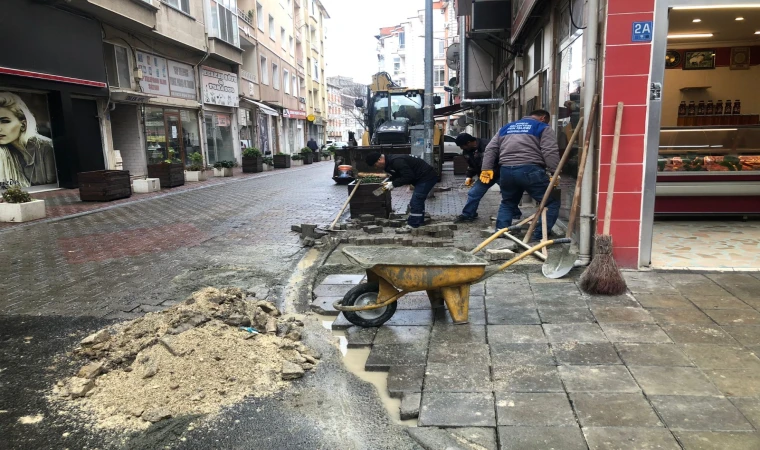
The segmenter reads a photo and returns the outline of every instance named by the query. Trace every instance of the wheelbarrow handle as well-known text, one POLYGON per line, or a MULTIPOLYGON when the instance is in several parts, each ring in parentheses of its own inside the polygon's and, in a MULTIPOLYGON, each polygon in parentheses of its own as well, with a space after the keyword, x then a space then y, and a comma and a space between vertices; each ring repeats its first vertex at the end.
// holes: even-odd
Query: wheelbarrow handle
POLYGON ((557 244, 567 244, 571 242, 571 238, 559 238, 553 240, 543 241, 528 249, 501 265, 493 271, 490 271, 478 280, 473 282, 473 284, 482 282, 496 274, 502 271, 528 256, 531 255, 545 247, 557 244))
POLYGON ((553 242, 555 244, 569 244, 573 241, 572 240, 571 238, 557 238, 559 239, 554 239, 553 242))
POLYGON ((476 254, 500 236, 505 233, 510 233, 514 231, 518 230, 526 223, 533 219, 537 215, 534 214, 523 220, 517 224, 501 229, 497 231, 492 235, 476 247, 469 253, 476 254))

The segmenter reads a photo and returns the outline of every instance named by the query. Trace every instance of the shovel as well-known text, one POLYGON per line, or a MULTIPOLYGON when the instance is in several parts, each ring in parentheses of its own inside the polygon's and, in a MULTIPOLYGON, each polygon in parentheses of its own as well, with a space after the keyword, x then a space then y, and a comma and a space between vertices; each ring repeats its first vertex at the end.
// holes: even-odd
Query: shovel
POLYGON ((384 186, 382 186, 382 182, 383 183, 387 182, 389 178, 385 178, 381 183, 381 186, 373 191, 373 194, 376 196, 381 196, 386 190, 384 186))
POLYGON ((326 231, 332 232, 345 231, 343 230, 335 230, 334 228, 340 218, 343 214, 346 208, 350 202, 352 198, 357 191, 359 186, 361 183, 361 178, 355 182, 355 185, 351 193, 347 199, 344 203, 337 215, 329 227, 326 231))

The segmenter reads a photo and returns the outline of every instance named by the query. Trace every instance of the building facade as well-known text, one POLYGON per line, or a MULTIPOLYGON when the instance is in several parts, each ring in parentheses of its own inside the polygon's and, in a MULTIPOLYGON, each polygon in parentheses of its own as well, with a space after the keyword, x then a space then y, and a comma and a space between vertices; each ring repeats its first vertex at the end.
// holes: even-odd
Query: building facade
POLYGON ((329 100, 330 113, 329 118, 330 126, 328 134, 334 138, 330 140, 347 142, 349 138, 349 132, 354 132, 356 141, 360 142, 365 129, 364 118, 364 112, 355 106, 355 101, 360 98, 366 100, 366 95, 368 86, 355 82, 351 77, 337 76, 333 77, 328 77, 328 88, 332 94, 328 96, 329 100))

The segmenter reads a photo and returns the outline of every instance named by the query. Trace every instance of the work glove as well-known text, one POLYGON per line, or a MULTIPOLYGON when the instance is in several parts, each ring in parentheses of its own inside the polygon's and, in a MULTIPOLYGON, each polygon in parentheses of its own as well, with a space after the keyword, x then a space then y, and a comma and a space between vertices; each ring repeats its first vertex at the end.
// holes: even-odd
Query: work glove
POLYGON ((465 186, 472 186, 473 182, 472 178, 468 177, 465 181, 465 186))
POLYGON ((494 175, 493 170, 482 170, 480 176, 480 181, 485 184, 488 184, 492 180, 494 175))
POLYGON ((387 181, 382 184, 383 189, 387 191, 391 191, 394 187, 391 181, 387 181))

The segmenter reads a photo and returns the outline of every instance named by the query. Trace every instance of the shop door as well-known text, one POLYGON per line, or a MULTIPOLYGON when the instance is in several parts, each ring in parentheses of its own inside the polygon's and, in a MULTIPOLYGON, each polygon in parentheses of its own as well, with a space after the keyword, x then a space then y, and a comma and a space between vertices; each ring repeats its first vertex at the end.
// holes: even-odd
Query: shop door
POLYGON ((105 164, 102 146, 98 107, 96 101, 87 99, 72 98, 72 108, 75 119, 76 128, 75 132, 79 162, 78 172, 101 170, 105 169, 105 164))
POLYGON ((173 111, 165 110, 166 133, 168 145, 168 150, 174 150, 174 158, 178 159, 183 162, 183 164, 187 163, 186 153, 184 140, 182 138, 183 135, 180 116, 178 111, 173 111))

